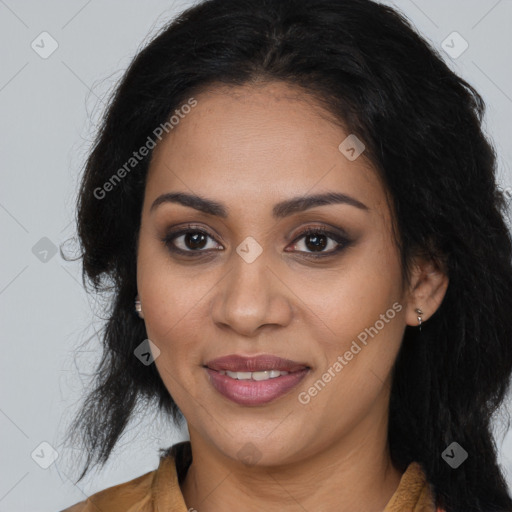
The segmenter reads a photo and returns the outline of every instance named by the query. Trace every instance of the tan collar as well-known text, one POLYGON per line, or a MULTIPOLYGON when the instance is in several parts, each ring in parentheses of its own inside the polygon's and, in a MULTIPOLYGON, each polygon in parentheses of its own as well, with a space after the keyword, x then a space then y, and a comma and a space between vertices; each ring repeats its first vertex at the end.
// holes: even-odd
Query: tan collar
POLYGON ((402 476, 397 489, 386 506, 383 512, 434 512, 436 510, 431 490, 421 466, 416 462, 411 462, 402 476))

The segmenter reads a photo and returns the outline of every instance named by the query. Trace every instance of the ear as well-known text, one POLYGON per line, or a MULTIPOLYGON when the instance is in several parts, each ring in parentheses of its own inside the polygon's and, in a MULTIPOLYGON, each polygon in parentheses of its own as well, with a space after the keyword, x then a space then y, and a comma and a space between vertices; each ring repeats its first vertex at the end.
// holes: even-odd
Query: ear
POLYGON ((406 321, 407 325, 418 326, 418 313, 415 311, 418 307, 422 312, 421 318, 423 322, 427 320, 434 314, 441 304, 449 284, 449 280, 446 269, 431 259, 421 256, 415 258, 411 275, 406 312, 406 321))

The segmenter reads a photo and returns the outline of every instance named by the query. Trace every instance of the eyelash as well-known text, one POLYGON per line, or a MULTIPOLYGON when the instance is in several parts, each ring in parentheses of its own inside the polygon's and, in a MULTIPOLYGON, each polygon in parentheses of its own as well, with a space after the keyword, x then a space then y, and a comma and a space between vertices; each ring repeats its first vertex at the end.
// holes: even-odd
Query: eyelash
MULTIPOLYGON (((331 257, 345 249, 353 243, 346 237, 329 231, 324 228, 318 227, 308 227, 299 233, 292 243, 294 245, 301 239, 312 234, 325 236, 333 240, 339 244, 337 248, 328 252, 319 253, 317 254, 298 251, 307 258, 316 259, 331 257)), ((176 247, 173 243, 175 239, 180 236, 192 233, 199 233, 213 239, 211 235, 202 229, 196 228, 192 225, 189 225, 180 230, 166 234, 161 240, 170 252, 192 258, 201 257, 205 253, 212 250, 191 250, 185 251, 176 247)))

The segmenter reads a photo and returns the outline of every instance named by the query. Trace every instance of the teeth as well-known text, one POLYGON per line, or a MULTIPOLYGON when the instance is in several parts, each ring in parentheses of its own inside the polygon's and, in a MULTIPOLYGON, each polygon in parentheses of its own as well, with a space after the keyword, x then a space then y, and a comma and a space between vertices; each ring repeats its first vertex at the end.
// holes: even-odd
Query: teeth
POLYGON ((251 379, 252 373, 250 372, 226 372, 229 377, 235 378, 239 380, 246 380, 251 379))
POLYGON ((284 375, 286 375, 290 372, 284 371, 280 371, 273 370, 269 371, 245 372, 218 371, 220 374, 229 376, 234 379, 241 380, 251 380, 260 381, 267 380, 278 377, 284 375))

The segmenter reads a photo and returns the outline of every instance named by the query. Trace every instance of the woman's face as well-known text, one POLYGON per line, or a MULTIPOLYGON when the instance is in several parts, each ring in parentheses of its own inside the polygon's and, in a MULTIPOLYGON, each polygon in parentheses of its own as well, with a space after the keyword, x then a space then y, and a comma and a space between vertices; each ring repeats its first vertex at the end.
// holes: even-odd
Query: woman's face
MULTIPOLYGON (((412 309, 402 288, 399 254, 392 237, 391 216, 383 187, 363 155, 355 158, 362 148, 350 140, 339 146, 350 134, 328 120, 327 115, 306 96, 282 82, 251 87, 219 88, 197 96, 194 108, 181 109, 178 123, 154 150, 146 185, 138 250, 137 284, 149 338, 161 351, 155 361, 163 382, 186 418, 192 441, 207 443, 229 457, 271 464, 296 461, 346 440, 355 441, 386 429, 390 376, 407 321, 406 310, 412 309), (267 354, 296 362, 299 366, 287 375, 257 374, 270 380, 238 380, 206 367, 213 359, 233 354, 247 357, 267 354), (219 205, 207 212, 193 207, 199 200, 188 200, 188 206, 175 201, 155 200, 165 194, 200 197, 203 205, 219 205), (308 198, 325 194, 345 195, 350 200, 309 204, 308 198), (189 234, 180 234, 163 242, 168 234, 189 229, 189 234), (312 234, 300 235, 305 228, 312 228, 312 234)), ((279 368, 266 359, 267 369, 279 368)))

